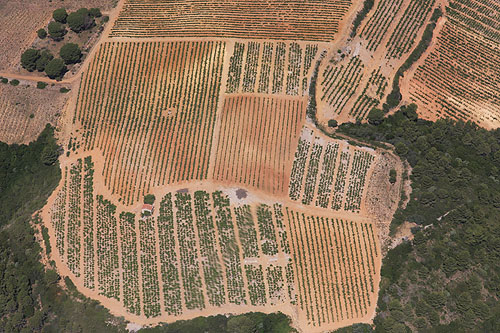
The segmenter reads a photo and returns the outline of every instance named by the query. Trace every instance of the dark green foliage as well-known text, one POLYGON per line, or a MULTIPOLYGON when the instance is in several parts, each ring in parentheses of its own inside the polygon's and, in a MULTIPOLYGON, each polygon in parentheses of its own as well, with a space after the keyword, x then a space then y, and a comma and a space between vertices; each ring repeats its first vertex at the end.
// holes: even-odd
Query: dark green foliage
POLYGON ((77 11, 69 14, 67 18, 67 22, 70 29, 78 33, 84 30, 86 30, 90 28, 95 24, 94 19, 90 16, 90 12, 86 9, 82 8, 77 11))
POLYGON ((12 86, 16 86, 19 85, 20 81, 16 79, 14 79, 10 81, 10 83, 12 86))
MULTIPOLYGON (((0 331, 6 332, 125 332, 123 325, 119 319, 113 317, 96 302, 90 300, 75 292, 73 296, 69 296, 57 283, 61 279, 54 270, 46 270, 40 262, 41 249, 35 238, 35 233, 30 224, 32 213, 42 208, 51 192, 55 189, 62 176, 58 164, 48 166, 43 164, 41 156, 46 146, 54 146, 53 128, 47 127, 37 140, 27 145, 7 145, 0 142, 0 223, 1 227, 0 236, 0 331), (108 323, 112 321, 120 324, 119 328, 108 323)), ((45 244, 48 244, 48 233, 42 227, 42 234, 45 244)), ((34 223, 41 223, 36 216, 34 223)))
POLYGON ((333 119, 329 119, 331 120, 328 120, 328 127, 334 128, 338 126, 338 124, 337 120, 333 119))
POLYGON ((40 56, 36 62, 36 69, 41 72, 45 71, 45 68, 48 63, 54 58, 52 54, 47 50, 45 50, 40 53, 40 56))
POLYGON ((66 30, 62 24, 58 22, 50 22, 48 26, 48 30, 49 36, 53 39, 57 41, 62 40, 66 32, 66 30))
POLYGON ((61 92, 59 93, 66 93, 70 91, 70 89, 63 87, 61 87, 59 91, 61 92))
POLYGON ((369 123, 373 125, 378 125, 382 123, 384 119, 384 112, 381 110, 377 108, 373 108, 369 113, 367 118, 369 123))
POLYGON ((36 69, 36 63, 37 61, 40 57, 40 51, 35 49, 29 49, 25 51, 24 51, 22 55, 21 56, 21 63, 22 67, 31 72, 32 71, 36 69))
POLYGON ((66 23, 66 22, 68 15, 67 11, 63 8, 60 8, 53 11, 53 18, 55 21, 63 24, 66 23))
POLYGON ((52 79, 61 79, 64 75, 67 70, 63 60, 58 58, 54 58, 46 65, 45 69, 45 73, 52 79))
POLYGON ((1 81, 1 83, 6 84, 8 83, 8 79, 7 78, 3 78, 2 76, 1 81))
POLYGON ((174 323, 147 329, 140 330, 140 332, 175 333, 198 333, 200 332, 209 333, 269 333, 267 332, 280 333, 297 332, 290 325, 290 318, 281 313, 272 313, 267 315, 263 313, 254 312, 244 314, 235 316, 228 316, 220 315, 205 317, 198 317, 191 320, 174 322, 174 323))
POLYGON ((154 204, 155 200, 155 196, 153 194, 149 194, 145 196, 144 197, 144 203, 146 204, 150 204, 150 205, 154 204))
POLYGON ((374 143, 382 141, 392 144, 398 154, 410 164, 412 187, 411 197, 405 209, 398 209, 391 224, 391 232, 403 221, 415 222, 422 227, 414 230, 414 239, 390 250, 384 259, 381 271, 382 278, 377 317, 375 319, 376 331, 383 332, 404 330, 409 331, 431 329, 436 332, 473 331, 499 331, 498 308, 498 298, 500 294, 500 222, 500 175, 498 165, 500 161, 500 130, 488 131, 474 124, 447 120, 432 122, 417 119, 415 106, 410 105, 386 118, 380 125, 362 124, 342 124, 338 129, 341 133, 374 143), (401 304, 402 309, 394 307, 395 301, 401 304))
POLYGON ((37 32, 38 37, 41 39, 45 39, 47 36, 47 32, 46 30, 42 28, 41 30, 40 28, 37 32))
POLYGON ((389 181, 392 185, 393 184, 396 182, 397 178, 397 173, 395 169, 391 169, 389 173, 389 181))
POLYGON ((374 4, 374 0, 365 0, 363 4, 363 8, 357 13, 356 17, 353 22, 353 27, 351 31, 350 36, 352 38, 356 36, 357 30, 364 19, 370 10, 372 9, 374 4))
POLYGON ((81 51, 78 45, 74 43, 67 43, 61 47, 59 54, 62 59, 64 60, 65 64, 73 64, 79 62, 82 55, 81 51))
POLYGON ((102 16, 102 14, 99 8, 90 8, 89 12, 90 16, 95 17, 93 18, 98 18, 102 16))

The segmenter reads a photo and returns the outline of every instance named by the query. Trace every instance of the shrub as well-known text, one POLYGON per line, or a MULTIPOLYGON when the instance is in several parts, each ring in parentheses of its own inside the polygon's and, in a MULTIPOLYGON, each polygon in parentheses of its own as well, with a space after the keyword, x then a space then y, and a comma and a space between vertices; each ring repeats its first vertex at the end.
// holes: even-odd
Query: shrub
POLYGON ((40 89, 44 89, 47 85, 47 83, 39 81, 38 83, 37 81, 37 88, 40 89))
POLYGON ((60 93, 66 93, 70 91, 70 89, 63 87, 59 89, 60 93))
POLYGON ((329 121, 328 119, 328 126, 332 128, 334 128, 338 126, 338 122, 334 119, 330 119, 329 121))
POLYGON ((12 86, 16 86, 19 85, 20 82, 18 81, 20 80, 14 79, 10 81, 10 83, 12 86))
POLYGON ((29 118, 32 119, 34 118, 34 114, 33 113, 29 115, 29 118))
POLYGON ((50 37, 54 40, 59 41, 57 40, 62 40, 66 32, 66 30, 62 24, 58 22, 50 22, 48 26, 48 32, 50 37))
POLYGON ((6 78, 1 78, 1 82, 4 84, 7 84, 8 83, 8 79, 6 78))
POLYGON ((36 68, 36 62, 40 57, 40 51, 35 49, 27 49, 21 56, 21 63, 22 67, 31 72, 32 71, 36 68))
POLYGON ((67 11, 63 8, 60 8, 53 11, 53 17, 56 22, 63 23, 63 24, 66 23, 66 22, 68 15, 67 11))
POLYGON ((392 185, 393 184, 396 182, 397 178, 397 173, 395 169, 391 169, 389 173, 389 181, 392 185))
POLYGON ((58 58, 53 58, 47 65, 45 69, 46 74, 52 79, 59 79, 63 76, 67 69, 65 65, 63 60, 58 58))
POLYGON ((45 39, 47 36, 47 32, 46 30, 42 28, 41 30, 40 28, 37 32, 38 37, 41 39, 45 39))
POLYGON ((64 60, 65 64, 73 64, 79 62, 80 59, 82 55, 81 51, 78 45, 74 43, 68 43, 61 47, 60 51, 59 53, 61 58, 64 60))
POLYGON ((153 194, 149 194, 145 196, 144 197, 144 203, 146 204, 150 204, 150 205, 154 204, 155 200, 155 196, 153 194))

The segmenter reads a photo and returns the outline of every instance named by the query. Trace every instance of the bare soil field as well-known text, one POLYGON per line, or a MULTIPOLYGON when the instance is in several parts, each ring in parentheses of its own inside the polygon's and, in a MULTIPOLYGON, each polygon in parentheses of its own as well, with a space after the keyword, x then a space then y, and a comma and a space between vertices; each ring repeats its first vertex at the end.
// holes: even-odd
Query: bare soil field
POLYGON ((60 93, 60 86, 52 87, 49 86, 42 90, 33 85, 28 85, 22 82, 17 86, 13 86, 9 84, 0 84, 0 141, 8 143, 27 144, 37 138, 48 122, 55 125, 69 98, 68 94, 60 93))

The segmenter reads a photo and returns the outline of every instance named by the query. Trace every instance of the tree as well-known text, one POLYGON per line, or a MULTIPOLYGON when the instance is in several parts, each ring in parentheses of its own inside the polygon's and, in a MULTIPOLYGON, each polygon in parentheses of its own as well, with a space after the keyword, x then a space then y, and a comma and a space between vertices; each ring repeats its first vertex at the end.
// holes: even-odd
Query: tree
POLYGON ((40 56, 36 62, 36 68, 39 72, 43 72, 44 71, 47 64, 54 58, 52 54, 47 50, 45 50, 40 53, 40 56))
POLYGON ((37 32, 38 37, 41 39, 45 39, 47 36, 47 32, 46 30, 42 28, 41 30, 40 28, 37 32))
POLYGON ((152 205, 155 201, 155 196, 153 194, 149 194, 145 196, 144 197, 144 202, 145 204, 149 204, 152 205))
POLYGON ((99 8, 91 8, 89 11, 90 16, 97 18, 102 16, 102 14, 99 8))
POLYGON ((75 12, 74 12, 68 15, 67 20, 68 26, 69 26, 71 30, 78 33, 84 30, 86 30, 93 26, 94 22, 94 19, 90 16, 89 11, 83 8, 75 12))
POLYGON ((328 126, 332 128, 334 128, 338 126, 338 122, 334 119, 330 119, 329 121, 328 119, 328 126))
POLYGON ((382 123, 384 119, 384 113, 381 109, 375 108, 374 108, 369 112, 368 117, 368 122, 373 125, 378 125, 382 123))
POLYGON ((22 67, 31 72, 32 71, 36 69, 36 62, 40 57, 40 51, 35 49, 27 49, 21 56, 21 63, 22 67))
POLYGON ((57 41, 62 39, 64 36, 66 32, 65 28, 64 27, 61 23, 57 22, 50 22, 48 26, 48 29, 49 35, 52 39, 57 41))
POLYGON ((61 48, 59 53, 61 58, 64 60, 65 64, 71 64, 79 62, 80 59, 82 55, 81 51, 78 45, 74 43, 68 43, 61 47, 61 48))
POLYGON ((53 11, 53 17, 55 21, 63 24, 66 23, 66 22, 68 15, 67 11, 64 8, 60 8, 53 11))
POLYGON ((392 185, 393 184, 396 182, 397 178, 397 173, 395 169, 391 169, 389 173, 389 181, 392 185))
POLYGON ((46 65, 45 70, 46 74, 52 79, 59 79, 63 76, 67 69, 65 65, 63 60, 58 58, 54 58, 46 65))
POLYGON ((405 156, 408 152, 408 148, 403 142, 399 142, 395 145, 396 151, 396 153, 402 156, 405 156))

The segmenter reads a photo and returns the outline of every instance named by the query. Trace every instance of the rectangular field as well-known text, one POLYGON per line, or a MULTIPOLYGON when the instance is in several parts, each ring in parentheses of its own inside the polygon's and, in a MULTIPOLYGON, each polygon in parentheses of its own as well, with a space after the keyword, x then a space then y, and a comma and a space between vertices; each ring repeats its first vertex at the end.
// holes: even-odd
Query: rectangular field
POLYGON ((216 37, 301 40, 322 41, 328 42, 334 39, 335 35, 339 30, 340 21, 351 6, 351 0, 308 0, 304 1, 260 0, 247 1, 243 0, 227 0, 205 1, 183 0, 177 1, 159 0, 127 0, 112 30, 111 36, 122 37, 216 37))
POLYGON ((83 145, 85 150, 97 149, 104 155, 104 168, 103 173, 105 184, 111 191, 121 197, 125 204, 131 204, 152 187, 179 181, 206 178, 220 85, 225 45, 221 42, 158 42, 120 43, 111 42, 102 44, 87 72, 83 75, 75 117, 82 127, 83 145))
POLYGON ((289 165, 293 157, 293 150, 297 141, 305 116, 306 100, 302 98, 278 97, 254 97, 247 95, 226 97, 221 115, 221 125, 217 145, 217 149, 213 171, 213 179, 224 182, 243 184, 264 190, 270 193, 285 193, 289 175, 289 165))

